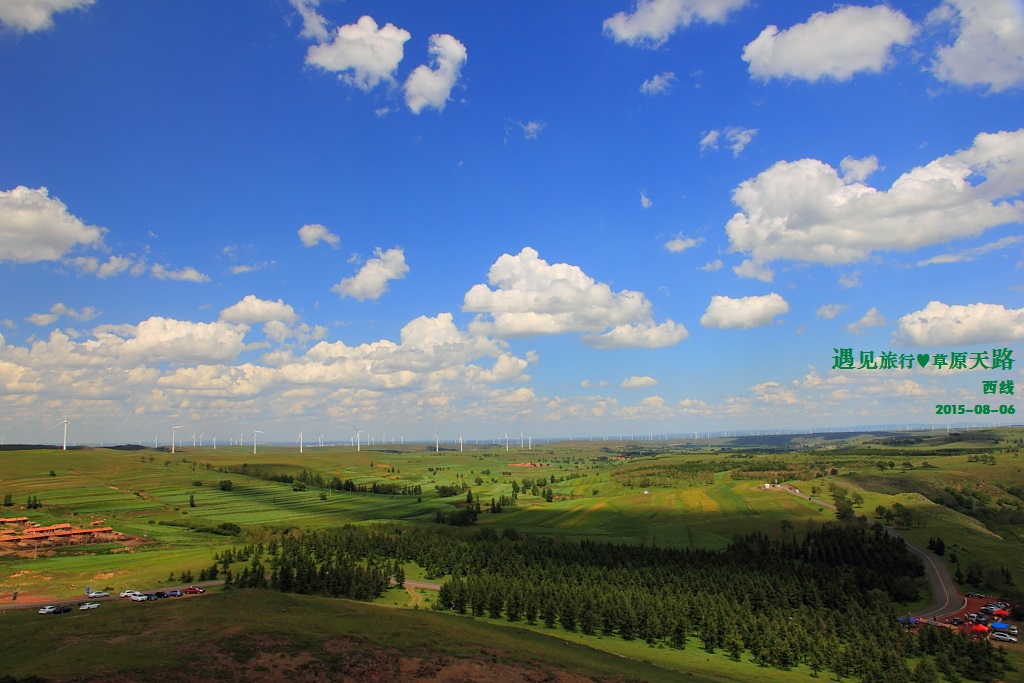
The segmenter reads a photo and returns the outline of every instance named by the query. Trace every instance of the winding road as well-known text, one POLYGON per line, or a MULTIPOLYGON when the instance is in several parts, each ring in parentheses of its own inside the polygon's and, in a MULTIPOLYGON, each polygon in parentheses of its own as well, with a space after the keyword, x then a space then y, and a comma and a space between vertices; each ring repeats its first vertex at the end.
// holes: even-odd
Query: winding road
MULTIPOLYGON (((888 526, 882 525, 888 535, 902 539, 910 550, 922 558, 934 599, 933 603, 925 609, 909 614, 910 617, 926 619, 936 619, 943 616, 958 613, 966 606, 967 600, 958 594, 956 585, 947 567, 931 552, 919 546, 902 534, 888 526)), ((792 494, 824 507, 835 510, 835 505, 803 493, 794 487, 783 484, 778 487, 792 494)), ((879 523, 863 516, 869 525, 874 525, 879 523)))

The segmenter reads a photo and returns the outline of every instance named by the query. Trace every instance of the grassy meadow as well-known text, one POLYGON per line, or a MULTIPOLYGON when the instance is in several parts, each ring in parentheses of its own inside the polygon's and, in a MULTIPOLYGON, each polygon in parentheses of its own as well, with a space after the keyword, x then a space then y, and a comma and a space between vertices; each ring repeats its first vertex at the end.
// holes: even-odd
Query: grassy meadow
MULTIPOLYGON (((816 435, 758 446, 743 440, 714 439, 698 444, 641 444, 664 452, 622 460, 616 455, 637 445, 618 442, 568 442, 525 449, 466 445, 466 451, 434 450, 423 445, 352 447, 259 447, 184 448, 175 453, 149 449, 133 451, 102 448, 0 450, 0 494, 12 498, 0 516, 25 516, 40 524, 67 522, 82 528, 100 522, 134 538, 130 544, 108 543, 38 549, 0 556, 0 606, 9 605, 15 590, 25 599, 74 598, 88 585, 95 590, 152 589, 180 583, 181 572, 209 567, 219 552, 242 543, 261 528, 320 528, 345 524, 392 523, 435 526, 436 514, 466 503, 465 484, 484 509, 476 526, 577 540, 642 543, 666 547, 723 549, 736 534, 796 535, 836 517, 827 507, 761 484, 778 477, 827 502, 831 483, 862 494, 857 513, 872 517, 876 506, 912 508, 917 524, 900 532, 924 546, 934 535, 943 538, 948 552, 942 558, 954 572, 974 561, 988 567, 1005 567, 1018 587, 1024 584, 1024 539, 1010 524, 1001 526, 933 502, 936 492, 961 488, 988 497, 991 509, 1010 510, 1007 488, 1024 481, 1024 461, 1014 449, 1024 430, 1003 428, 952 441, 942 433, 923 434, 917 440, 852 434, 840 439, 816 435), (361 484, 421 486, 421 495, 392 495, 340 491, 271 480, 267 477, 305 473, 361 484), (513 495, 513 480, 520 489, 516 503, 495 514, 488 511, 491 502, 513 495), (225 471, 245 464, 260 470, 260 477, 225 471), (434 486, 457 486, 457 495, 440 498, 434 486), (242 529, 239 535, 209 532, 223 525, 242 529), (25 510, 30 495, 39 497, 41 508, 25 510), (525 484, 543 479, 536 492, 525 484), (222 480, 231 480, 231 490, 221 490, 222 480), (877 466, 892 459, 896 467, 877 466)), ((627 670, 642 680, 669 680, 680 671, 696 672, 710 680, 805 680, 809 671, 768 671, 720 657, 708 657, 695 645, 683 652, 541 628, 512 627, 495 622, 485 634, 512 649, 526 646, 507 639, 525 638, 542 651, 565 641, 612 652, 594 671, 627 670)), ((483 629, 485 620, 429 613, 434 591, 410 588, 389 590, 374 606, 349 604, 312 608, 315 598, 260 594, 245 601, 297 601, 287 610, 329 609, 366 618, 362 610, 381 610, 390 617, 373 617, 396 632, 427 627, 451 631, 453 642, 463 638, 462 629, 483 629)), ((66 624, 102 624, 101 638, 112 639, 120 621, 134 605, 106 603, 96 614, 67 615, 66 624)), ((58 623, 25 611, 7 611, 0 619, 0 629, 31 629, 43 636, 58 623)), ((204 609, 188 634, 167 636, 184 640, 218 624, 219 616, 204 609)), ((153 605, 174 622, 195 607, 190 600, 177 605, 153 605)), ((9 651, 0 673, 46 673, 11 660, 9 651)), ((89 658, 70 649, 60 677, 89 658)), ((405 569, 408 580, 434 579, 412 564, 405 569)), ((226 593, 218 609, 242 609, 226 593)), ((306 643, 305 626, 295 622, 293 638, 306 643)), ((1014 650, 1012 659, 1024 671, 1024 656, 1014 650)), ((82 630, 82 643, 94 642, 82 630)))

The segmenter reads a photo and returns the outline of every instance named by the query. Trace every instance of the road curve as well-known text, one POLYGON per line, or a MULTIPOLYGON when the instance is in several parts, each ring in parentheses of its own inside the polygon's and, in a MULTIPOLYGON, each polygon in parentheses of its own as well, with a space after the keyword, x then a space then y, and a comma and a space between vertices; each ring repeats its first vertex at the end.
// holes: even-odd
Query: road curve
MULTIPOLYGON (((946 566, 932 553, 916 544, 902 534, 888 526, 881 525, 890 536, 901 538, 910 550, 921 557, 930 585, 934 601, 929 607, 907 615, 915 618, 933 619, 960 612, 967 604, 966 599, 959 595, 956 585, 946 566)), ((835 505, 810 496, 789 485, 779 485, 783 490, 819 505, 835 510, 835 505)), ((870 526, 879 523, 862 515, 870 526)))

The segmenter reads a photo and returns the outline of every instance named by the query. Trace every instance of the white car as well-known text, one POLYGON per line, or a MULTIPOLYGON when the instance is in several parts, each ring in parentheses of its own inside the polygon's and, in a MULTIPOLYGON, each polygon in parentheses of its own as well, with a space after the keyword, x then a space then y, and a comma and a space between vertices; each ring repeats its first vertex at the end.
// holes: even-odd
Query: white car
POLYGON ((41 608, 38 611, 39 614, 49 614, 53 613, 57 610, 57 606, 53 605, 49 605, 41 608))
POLYGON ((81 610, 90 610, 98 608, 100 605, 99 603, 91 602, 87 602, 82 604, 79 608, 81 610))
POLYGON ((993 640, 1012 643, 1017 643, 1018 639, 1007 634, 999 632, 997 632, 990 635, 990 639, 993 640))
POLYGON ((140 593, 136 593, 133 595, 131 595, 131 601, 148 601, 149 597, 145 594, 140 593))
POLYGON ((93 598, 104 598, 109 597, 109 593, 102 591, 96 591, 89 594, 88 593, 88 597, 93 598))
POLYGON ((129 598, 142 594, 138 591, 129 589, 121 592, 120 595, 121 598, 129 598))

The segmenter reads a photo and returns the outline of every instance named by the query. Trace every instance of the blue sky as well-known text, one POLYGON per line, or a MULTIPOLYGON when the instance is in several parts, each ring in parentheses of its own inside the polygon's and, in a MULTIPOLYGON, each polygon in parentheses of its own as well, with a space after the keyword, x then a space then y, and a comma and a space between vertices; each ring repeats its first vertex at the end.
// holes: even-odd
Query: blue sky
POLYGON ((1013 350, 1024 336, 1024 4, 1018 0, 935 0, 883 4, 757 3, 742 0, 594 0, 539 3, 258 0, 245 4, 203 0, 0 0, 0 289, 0 433, 8 443, 54 440, 48 429, 68 415, 71 441, 169 441, 171 423, 222 442, 259 428, 266 440, 349 441, 356 426, 375 439, 491 439, 503 436, 629 435, 1010 419, 936 415, 936 404, 1013 405, 1015 394, 985 394, 984 382, 1021 381, 1024 352, 1010 366, 951 370, 929 361, 935 355, 1013 350), (927 359, 896 369, 833 369, 835 348, 927 359))

